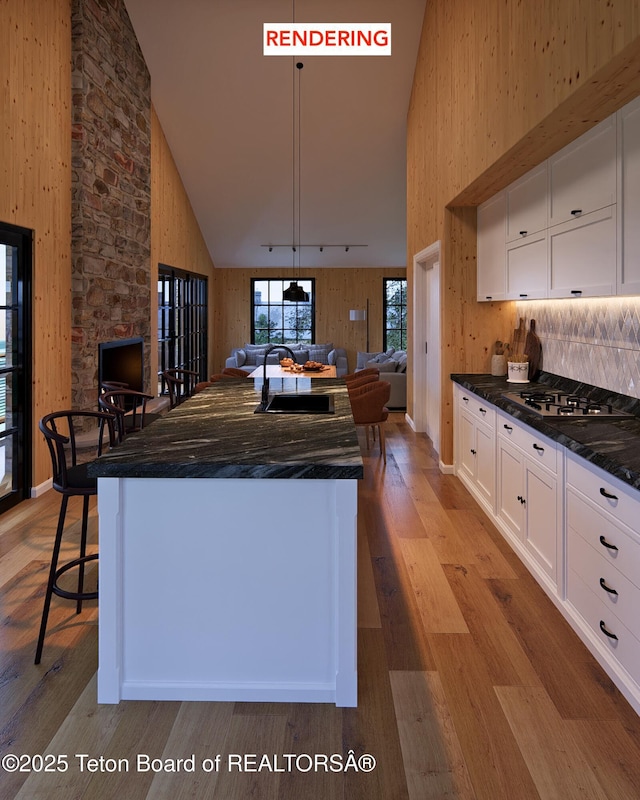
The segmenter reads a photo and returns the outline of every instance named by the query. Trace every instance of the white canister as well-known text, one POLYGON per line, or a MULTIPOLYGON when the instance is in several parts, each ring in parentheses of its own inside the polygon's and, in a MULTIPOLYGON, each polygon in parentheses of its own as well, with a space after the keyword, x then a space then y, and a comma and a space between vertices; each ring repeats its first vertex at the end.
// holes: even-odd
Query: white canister
POLYGON ((508 361, 508 382, 513 383, 528 383, 529 363, 527 362, 514 362, 508 361))

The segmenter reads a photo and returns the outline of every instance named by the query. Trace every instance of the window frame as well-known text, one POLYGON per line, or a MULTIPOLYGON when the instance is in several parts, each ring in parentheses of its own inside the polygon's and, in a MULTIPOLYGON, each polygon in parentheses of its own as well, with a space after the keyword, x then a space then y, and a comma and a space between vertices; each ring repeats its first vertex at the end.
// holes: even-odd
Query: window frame
POLYGON ((202 381, 207 380, 208 370, 208 276, 191 272, 160 263, 158 267, 158 315, 157 324, 159 393, 163 395, 169 394, 162 372, 167 369, 182 369, 195 370, 202 381), (169 285, 169 302, 165 302, 160 285, 166 281, 169 285))
POLYGON ((383 351, 388 350, 390 346, 388 340, 390 332, 400 332, 400 340, 403 345, 395 350, 406 350, 408 341, 407 312, 407 298, 408 282, 406 277, 385 277, 383 280, 383 317, 382 321, 383 335, 383 351), (391 304, 394 307, 404 309, 404 313, 400 312, 400 319, 405 322, 398 327, 389 328, 387 322, 387 312, 390 305, 388 302, 388 284, 392 282, 402 282, 401 297, 404 302, 391 304))
MULTIPOLYGON (((316 279, 312 277, 297 278, 291 277, 270 277, 266 278, 252 277, 250 281, 251 334, 251 343, 256 345, 256 332, 265 329, 256 327, 255 285, 259 282, 282 283, 282 290, 286 289, 290 282, 294 281, 303 285, 307 283, 311 286, 309 306, 311 315, 309 344, 315 344, 316 328, 315 320, 316 314, 316 279)), ((289 344, 299 342, 299 338, 294 341, 284 341, 284 331, 288 329, 283 326, 278 330, 282 332, 282 341, 272 338, 270 329, 266 329, 268 341, 263 344, 289 344)), ((276 303, 261 302, 260 306, 280 306, 284 309, 300 305, 307 307, 307 303, 292 303, 282 300, 276 303)))

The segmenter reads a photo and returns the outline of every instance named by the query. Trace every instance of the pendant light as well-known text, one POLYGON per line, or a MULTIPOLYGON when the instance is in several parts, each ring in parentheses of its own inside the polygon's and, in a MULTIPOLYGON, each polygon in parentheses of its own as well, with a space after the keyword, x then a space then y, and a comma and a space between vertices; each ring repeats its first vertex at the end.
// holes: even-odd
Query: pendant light
MULTIPOLYGON (((300 90, 300 78, 303 62, 295 62, 297 73, 297 94, 295 74, 293 84, 293 115, 292 160, 292 264, 295 275, 295 263, 296 251, 298 254, 298 276, 300 268, 300 197, 301 175, 301 113, 300 90), (297 231, 298 235, 296 238, 296 208, 297 210, 297 231), (297 169, 296 166, 296 138, 297 140, 297 169), (297 186, 297 204, 296 201, 296 184, 297 186)), ((297 280, 293 280, 283 294, 283 300, 290 302, 309 302, 309 294, 298 284, 297 280)), ((295 21, 295 6, 294 8, 294 23, 295 21)))

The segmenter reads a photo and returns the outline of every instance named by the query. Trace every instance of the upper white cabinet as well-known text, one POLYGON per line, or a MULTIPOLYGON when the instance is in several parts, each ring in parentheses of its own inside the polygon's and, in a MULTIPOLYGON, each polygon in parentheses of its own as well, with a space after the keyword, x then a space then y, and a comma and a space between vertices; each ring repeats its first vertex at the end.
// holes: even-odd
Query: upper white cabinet
POLYGON ((506 242, 523 239, 546 229, 548 222, 548 173, 546 161, 527 173, 508 187, 505 191, 506 201, 507 227, 506 242))
POLYGON ((548 160, 549 178, 549 225, 554 226, 616 203, 616 115, 613 114, 554 155, 548 160))
POLYGON ((557 298, 572 297, 607 296, 616 294, 616 270, 617 248, 616 225, 616 205, 610 205, 600 210, 584 215, 579 218, 554 227, 549 230, 549 254, 550 274, 549 297, 557 298))
POLYGON ((543 230, 536 233, 529 234, 513 242, 508 243, 506 249, 506 299, 538 299, 547 297, 548 271, 547 232, 543 230))
POLYGON ((477 208, 477 297, 479 301, 501 300, 505 299, 505 218, 506 200, 504 192, 500 192, 477 208))
POLYGON ((617 286, 617 293, 621 295, 640 294, 640 115, 640 98, 637 98, 618 112, 618 142, 619 164, 618 187, 619 224, 618 235, 620 253, 617 286))

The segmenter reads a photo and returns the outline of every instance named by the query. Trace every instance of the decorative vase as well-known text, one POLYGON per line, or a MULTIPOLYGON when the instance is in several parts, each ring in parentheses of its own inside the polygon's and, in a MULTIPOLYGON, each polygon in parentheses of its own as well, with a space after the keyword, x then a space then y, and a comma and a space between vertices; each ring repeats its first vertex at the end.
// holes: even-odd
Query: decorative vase
POLYGON ((491 360, 491 376, 503 376, 507 374, 507 361, 505 355, 499 354, 493 354, 491 360))

